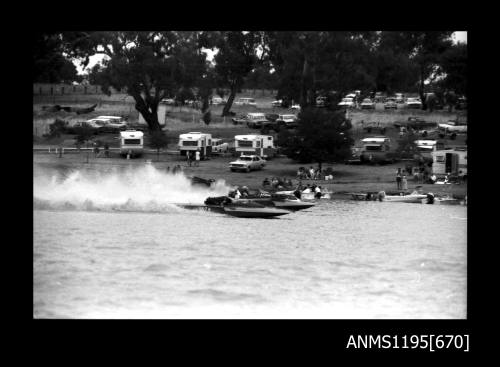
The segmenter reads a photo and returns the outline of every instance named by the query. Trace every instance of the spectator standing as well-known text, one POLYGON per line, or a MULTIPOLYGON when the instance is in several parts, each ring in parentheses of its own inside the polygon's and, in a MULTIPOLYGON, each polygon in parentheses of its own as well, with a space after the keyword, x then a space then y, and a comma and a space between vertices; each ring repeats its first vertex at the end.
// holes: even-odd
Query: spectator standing
POLYGON ((402 178, 402 188, 403 190, 407 190, 407 179, 405 175, 403 175, 402 178))
POLYGON ((190 151, 187 151, 186 156, 187 162, 189 167, 190 166, 192 165, 191 155, 190 151))
POLYGON ((398 168, 398 170, 396 174, 396 176, 397 190, 401 190, 402 184, 402 175, 401 168, 398 168))
POLYGON ((200 156, 200 152, 198 149, 195 154, 196 166, 199 166, 200 156))

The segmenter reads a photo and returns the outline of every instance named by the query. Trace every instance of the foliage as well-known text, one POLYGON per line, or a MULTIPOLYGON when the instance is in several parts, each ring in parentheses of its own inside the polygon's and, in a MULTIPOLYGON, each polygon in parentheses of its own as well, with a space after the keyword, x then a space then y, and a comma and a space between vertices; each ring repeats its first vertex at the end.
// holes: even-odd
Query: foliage
POLYGON ((203 72, 206 64, 205 55, 200 52, 197 36, 197 32, 172 32, 124 31, 102 32, 63 32, 64 43, 67 51, 71 56, 83 58, 83 66, 88 65, 90 55, 101 54, 107 56, 98 72, 103 90, 109 92, 109 86, 119 90, 124 90, 133 97, 136 103, 135 107, 145 119, 151 131, 160 130, 157 113, 159 102, 168 95, 174 95, 181 87, 188 88, 192 87, 203 72))
POLYGON ((206 111, 203 115, 203 119, 204 123, 208 126, 210 124, 211 120, 211 113, 210 111, 206 111))
POLYGON ((79 126, 74 128, 75 134, 76 134, 75 138, 77 144, 82 144, 89 141, 93 137, 94 133, 94 130, 90 127, 86 125, 82 125, 84 126, 79 126))
POLYGON ((242 88, 245 78, 251 71, 257 60, 256 53, 256 48, 260 40, 258 32, 225 31, 221 32, 212 32, 211 37, 210 46, 219 49, 214 58, 216 64, 215 67, 216 79, 219 86, 227 86, 230 90, 230 94, 228 100, 223 109, 222 116, 228 115, 237 92, 242 88))
POLYGON ((397 140, 398 145, 397 145, 396 149, 396 153, 401 157, 413 157, 413 153, 415 152, 416 147, 414 142, 419 139, 418 138, 418 134, 415 133, 410 130, 411 131, 408 131, 401 137, 397 140))
POLYGON ((75 65, 64 56, 61 37, 58 33, 52 32, 35 32, 33 40, 33 81, 43 83, 67 83, 80 80, 75 65))
POLYGON ((444 77, 438 84, 442 89, 451 90, 460 95, 465 95, 467 86, 467 44, 459 43, 446 50, 442 55, 440 62, 440 70, 444 75, 444 77))
POLYGON ((49 137, 60 137, 61 134, 65 132, 68 125, 68 122, 65 121, 60 119, 55 119, 53 123, 49 125, 49 137))
POLYGON ((323 109, 311 108, 303 109, 299 116, 298 127, 295 131, 291 132, 285 129, 279 132, 277 143, 282 147, 283 153, 290 158, 298 161, 304 163, 316 162, 320 165, 325 162, 341 161, 349 157, 351 153, 350 147, 353 145, 353 140, 350 135, 350 130, 352 126, 350 121, 345 119, 345 115, 340 112, 334 112, 323 109))
POLYGON ((162 131, 155 131, 150 134, 149 139, 149 144, 153 149, 157 149, 158 153, 160 149, 167 147, 168 143, 168 140, 166 134, 162 131))

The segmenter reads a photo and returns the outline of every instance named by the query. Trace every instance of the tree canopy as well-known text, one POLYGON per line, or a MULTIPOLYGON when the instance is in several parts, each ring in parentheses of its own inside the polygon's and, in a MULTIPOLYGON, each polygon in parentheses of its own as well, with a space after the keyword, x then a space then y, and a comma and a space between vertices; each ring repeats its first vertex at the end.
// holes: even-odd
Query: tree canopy
POLYGON ((320 166, 325 162, 342 161, 351 155, 351 148, 353 140, 350 134, 350 130, 352 126, 350 120, 346 119, 344 113, 337 111, 329 111, 325 109, 307 108, 300 112, 299 116, 298 127, 295 131, 285 130, 280 131, 278 138, 278 143, 283 149, 283 153, 290 158, 303 163, 317 162, 320 166))

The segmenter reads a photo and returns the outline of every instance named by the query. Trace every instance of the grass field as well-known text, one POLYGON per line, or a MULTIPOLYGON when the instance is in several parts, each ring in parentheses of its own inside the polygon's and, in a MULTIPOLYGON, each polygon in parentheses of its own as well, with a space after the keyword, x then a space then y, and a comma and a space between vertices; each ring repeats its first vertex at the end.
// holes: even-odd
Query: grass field
MULTIPOLYGON (((114 165, 143 164, 145 160, 154 160, 153 164, 161 169, 178 164, 183 165, 186 174, 209 178, 221 178, 233 185, 246 185, 252 187, 259 187, 265 177, 283 177, 294 178, 298 167, 307 165, 299 164, 286 158, 272 159, 264 170, 247 173, 229 172, 228 163, 234 158, 228 157, 215 157, 210 160, 202 162, 199 167, 189 167, 180 156, 161 154, 159 160, 155 154, 146 154, 143 158, 126 161, 122 158, 94 158, 91 154, 90 163, 86 164, 87 154, 83 152, 63 155, 62 159, 53 154, 34 154, 34 161, 43 163, 91 166, 106 164, 114 165)), ((126 117, 131 122, 137 122, 139 113, 135 110, 133 99, 124 95, 103 96, 95 95, 73 95, 54 98, 46 96, 34 96, 33 107, 33 121, 34 141, 34 145, 74 147, 73 135, 65 135, 50 141, 40 136, 48 131, 48 126, 56 118, 60 118, 71 123, 88 119, 101 115, 120 115, 126 117), (88 106, 94 103, 98 103, 96 110, 89 114, 79 116, 73 113, 43 111, 42 106, 56 104, 74 106, 88 106)), ((229 118, 224 119, 220 117, 223 106, 212 106, 212 123, 208 126, 201 122, 201 112, 188 107, 172 107, 168 110, 166 131, 169 142, 169 149, 176 150, 179 134, 191 131, 199 131, 211 133, 214 138, 221 138, 231 143, 235 135, 259 132, 241 125, 234 126, 229 118)), ((334 181, 319 182, 322 186, 336 192, 395 190, 394 176, 398 167, 404 168, 404 161, 393 165, 375 166, 355 166, 340 164, 324 165, 324 169, 330 167, 334 172, 334 181)), ((384 111, 382 105, 378 105, 375 111, 364 111, 356 110, 349 113, 353 126, 353 136, 359 144, 359 140, 371 134, 363 133, 361 122, 378 122, 388 127, 386 134, 395 142, 398 137, 398 130, 391 127, 394 122, 407 120, 409 116, 419 116, 427 121, 444 122, 458 117, 463 118, 463 113, 449 113, 445 111, 435 111, 409 110, 402 108, 395 110, 384 111)), ((238 114, 249 112, 280 113, 289 113, 290 110, 271 107, 272 96, 246 95, 242 94, 236 97, 251 97, 256 99, 257 107, 233 106, 232 111, 238 114)), ((465 196, 468 185, 424 185, 424 191, 431 191, 435 193, 449 193, 459 197, 465 196)), ((112 147, 118 147, 119 143, 116 134, 103 134, 98 136, 99 141, 106 142, 112 147)), ((409 179, 408 185, 411 190, 416 185, 409 179)), ((461 136, 456 143, 461 143, 461 136)))

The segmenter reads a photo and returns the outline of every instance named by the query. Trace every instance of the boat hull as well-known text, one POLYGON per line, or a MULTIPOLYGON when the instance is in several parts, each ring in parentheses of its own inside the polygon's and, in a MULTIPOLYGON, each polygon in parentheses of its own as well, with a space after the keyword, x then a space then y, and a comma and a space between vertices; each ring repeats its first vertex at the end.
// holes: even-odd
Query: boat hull
POLYGON ((278 208, 297 211, 298 210, 307 209, 312 207, 316 205, 315 203, 308 203, 292 201, 273 201, 274 207, 278 208))
POLYGON ((290 211, 281 209, 273 208, 263 208, 241 207, 237 207, 227 206, 223 208, 225 213, 229 215, 237 217, 250 218, 266 218, 284 215, 290 213, 290 211))
POLYGON ((382 201, 391 202, 398 202, 417 203, 421 203, 422 199, 426 199, 428 197, 425 195, 403 195, 399 196, 395 195, 395 196, 386 195, 383 199, 382 201))

